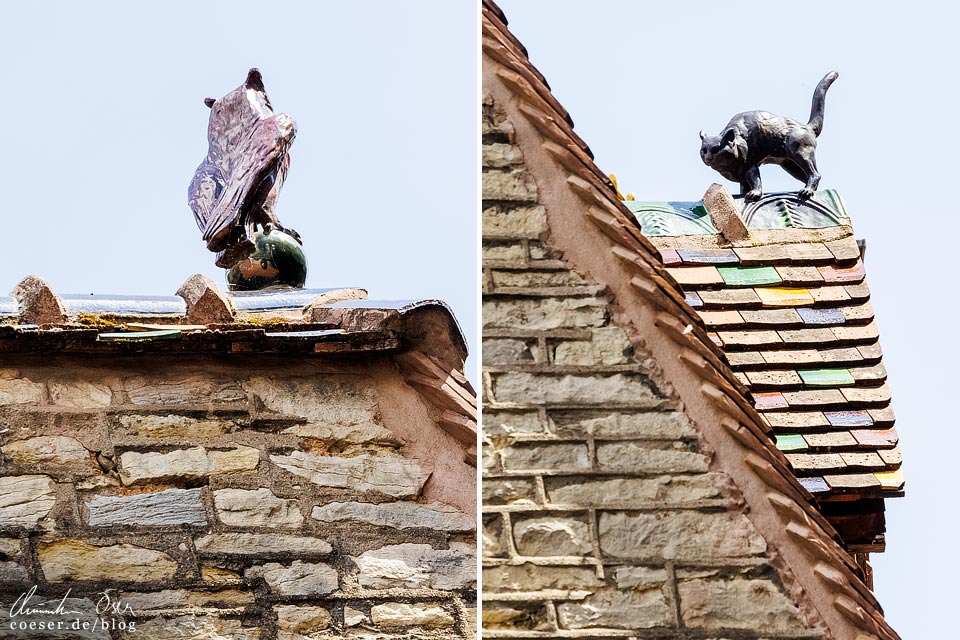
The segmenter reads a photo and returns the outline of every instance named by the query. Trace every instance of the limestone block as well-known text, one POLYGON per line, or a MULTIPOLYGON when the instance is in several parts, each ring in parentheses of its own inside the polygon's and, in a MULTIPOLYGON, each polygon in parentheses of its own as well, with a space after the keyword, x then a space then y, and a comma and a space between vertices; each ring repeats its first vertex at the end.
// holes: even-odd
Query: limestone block
POLYGON ((509 412, 483 409, 483 432, 488 436, 519 433, 539 433, 543 432, 539 417, 536 411, 518 412, 509 412))
POLYGON ((298 424, 283 430, 282 434, 318 439, 326 442, 346 445, 355 444, 375 444, 396 447, 402 445, 403 441, 392 432, 379 425, 372 423, 360 423, 348 425, 315 423, 311 422, 304 424, 298 424))
POLYGON ((483 517, 481 535, 482 554, 484 558, 499 557, 505 557, 509 555, 508 545, 504 535, 504 525, 503 518, 499 515, 487 515, 483 517))
POLYGON ((251 591, 234 589, 191 591, 184 589, 168 589, 159 591, 147 592, 122 592, 120 599, 138 613, 145 612, 171 611, 193 609, 198 607, 209 606, 214 603, 232 606, 246 606, 254 603, 254 596, 251 591))
POLYGON ((727 476, 719 473, 672 476, 666 475, 642 478, 613 478, 577 479, 553 478, 547 479, 546 486, 548 498, 551 503, 584 506, 602 506, 628 503, 632 505, 647 506, 664 503, 681 505, 687 503, 721 497, 733 487, 727 476))
POLYGON ((229 323, 233 321, 235 310, 229 297, 220 290, 212 279, 202 274, 195 274, 183 283, 176 294, 185 300, 187 311, 187 317, 190 323, 200 325, 229 323))
POLYGON ((243 388, 257 397, 267 410, 290 416, 301 416, 320 424, 331 425, 356 425, 376 423, 377 415, 376 397, 372 388, 366 387, 362 378, 356 380, 328 377, 295 378, 278 376, 274 377, 254 377, 242 382, 243 388))
POLYGON ((686 627, 708 629, 743 629, 765 634, 803 635, 811 628, 793 601, 771 580, 734 578, 729 580, 681 580, 678 585, 681 616, 686 627))
POLYGON ((614 572, 614 578, 618 587, 622 589, 642 588, 652 586, 650 585, 660 586, 667 581, 668 577, 666 569, 659 567, 637 566, 624 566, 622 567, 617 567, 614 572))
POLYGON ((123 384, 130 402, 136 405, 167 405, 171 406, 194 405, 245 403, 247 399, 245 392, 237 383, 223 376, 211 375, 195 375, 175 378, 140 376, 134 376, 124 379, 123 384))
POLYGON ((671 512, 666 511, 653 513, 601 513, 599 517, 600 548, 604 554, 620 558, 652 561, 660 558, 684 561, 699 561, 733 557, 745 557, 761 555, 766 549, 766 542, 745 516, 741 513, 681 511, 671 512))
POLYGON ((336 590, 339 585, 338 575, 336 569, 323 563, 308 563, 297 560, 288 565, 273 563, 250 567, 244 573, 245 578, 263 578, 272 592, 285 596, 300 595, 323 595, 336 590))
POLYGON ((622 403, 654 408, 663 401, 653 392, 643 376, 624 374, 602 375, 541 375, 524 372, 510 372, 497 375, 494 384, 495 401, 531 404, 554 403, 573 403, 591 405, 602 405, 622 403))
POLYGON ((401 529, 418 527, 441 531, 472 531, 475 527, 473 515, 465 513, 454 507, 440 503, 423 504, 411 502, 396 502, 376 504, 359 502, 336 502, 314 507, 311 515, 314 519, 325 522, 353 521, 401 529))
POLYGON ((482 503, 487 506, 508 504, 518 502, 536 503, 536 490, 534 482, 529 479, 520 478, 504 479, 485 479, 481 482, 482 503))
POLYGON ((73 438, 62 436, 40 436, 32 438, 10 442, 2 447, 2 452, 5 457, 18 464, 52 464, 65 465, 92 464, 91 452, 86 449, 80 442, 73 438))
POLYGON ((43 396, 43 385, 23 378, 0 376, 0 406, 7 405, 38 405, 42 402, 43 396))
POLYGON ((165 438, 180 437, 195 439, 206 439, 215 437, 230 431, 231 423, 222 420, 210 419, 198 419, 177 415, 132 414, 119 416, 119 422, 121 426, 143 437, 165 438))
POLYGON ((349 458, 317 456, 294 450, 289 456, 275 455, 270 457, 272 463, 291 473, 307 479, 314 484, 331 487, 344 488, 359 492, 376 492, 396 498, 412 498, 418 494, 426 478, 424 472, 416 461, 410 459, 368 455, 361 455, 349 458))
POLYGON ((277 626, 279 630, 291 633, 308 634, 328 628, 333 620, 329 611, 322 607, 306 605, 301 606, 295 605, 279 605, 274 607, 277 618, 277 626))
POLYGON ((740 207, 729 193, 722 185, 715 183, 708 188, 703 197, 703 203, 708 212, 715 227, 728 242, 743 240, 749 237, 749 232, 743 220, 740 216, 741 212, 740 207))
POLYGON ((522 261, 526 255, 526 251, 522 244, 510 242, 509 243, 497 242, 484 242, 482 246, 482 260, 486 263, 489 261, 501 261, 515 263, 522 261))
POLYGON ((260 628, 245 626, 243 620, 235 618, 223 618, 211 613, 204 615, 189 615, 170 618, 157 617, 142 621, 138 621, 134 631, 122 632, 118 637, 122 640, 258 640, 262 637, 260 628))
POLYGON ((666 449, 652 448, 641 443, 625 441, 599 444, 596 451, 598 467, 604 471, 617 471, 635 473, 661 473, 706 472, 709 466, 709 458, 703 454, 681 448, 670 448, 666 449))
POLYGON ((511 446, 500 450, 500 458, 504 468, 510 470, 526 470, 541 469, 555 471, 582 471, 591 469, 590 460, 587 445, 578 443, 539 443, 511 446))
POLYGON ((30 275, 21 280, 10 294, 17 302, 20 324, 61 324, 65 322, 67 314, 62 302, 46 281, 35 275, 30 275))
POLYGON ((536 344, 526 340, 506 339, 485 339, 483 343, 483 364, 487 366, 524 364, 533 364, 535 359, 530 346, 536 344))
POLYGON ((259 462, 259 450, 251 447, 240 446, 225 450, 208 450, 202 447, 175 450, 164 453, 156 452, 143 453, 131 451, 120 454, 120 473, 123 483, 129 485, 148 482, 172 479, 197 479, 216 474, 223 474, 255 470, 259 462))
POLYGON ((600 327, 605 323, 607 314, 606 307, 594 298, 518 298, 512 299, 493 298, 482 301, 482 320, 484 329, 509 329, 519 331, 530 331, 566 328, 581 328, 600 327))
POLYGON ((484 441, 481 445, 481 468, 484 473, 490 473, 500 470, 500 465, 499 458, 491 442, 484 441))
POLYGON ((361 611, 354 609, 349 606, 344 606, 344 622, 345 626, 350 627, 356 626, 370 621, 368 616, 361 611))
POLYGON ((541 517, 543 518, 532 518, 515 521, 513 528, 517 551, 524 556, 582 556, 591 555, 593 550, 589 526, 584 522, 569 518, 541 517))
POLYGON ((242 583, 242 576, 238 573, 234 571, 212 566, 201 566, 200 571, 203 582, 212 586, 223 586, 238 585, 242 583))
POLYGON ((171 578, 178 564, 166 553, 127 544, 99 547, 90 545, 79 540, 63 540, 38 544, 38 556, 43 574, 47 581, 56 582, 71 580, 107 580, 111 582, 152 582, 171 578))
POLYGON ((482 151, 482 165, 485 167, 494 167, 499 168, 514 165, 522 164, 523 160, 523 156, 518 147, 512 145, 500 143, 483 144, 482 151))
POLYGON ((473 587, 476 583, 476 554, 474 545, 454 541, 447 550, 433 549, 430 545, 409 543, 385 546, 379 549, 368 551, 352 559, 359 569, 358 579, 361 586, 376 588, 405 587, 412 588, 429 588, 448 590, 473 587))
POLYGON ((554 430, 559 437, 584 437, 591 436, 597 439, 645 438, 652 439, 677 440, 683 438, 691 438, 697 436, 697 431, 685 416, 680 412, 637 411, 633 412, 611 413, 603 415, 590 414, 577 421, 563 421, 555 420, 554 430))
POLYGON ((620 591, 608 591, 593 594, 578 602, 566 602, 558 604, 557 610, 560 623, 564 628, 581 629, 593 627, 620 628, 625 629, 663 627, 674 624, 673 611, 664 593, 665 588, 655 588, 620 591))
POLYGON ((441 607, 436 605, 423 605, 388 602, 371 607, 371 617, 374 624, 387 628, 395 627, 416 626, 433 628, 450 627, 455 623, 452 615, 441 607))
POLYGON ((80 409, 95 409, 110 406, 112 398, 112 390, 109 385, 80 380, 48 381, 48 387, 52 403, 58 406, 80 409))
POLYGON ((0 561, 0 582, 26 582, 28 579, 28 573, 26 567, 22 566, 16 562, 12 561, 0 561))
POLYGON ((495 287, 514 287, 527 289, 567 287, 583 287, 591 284, 574 271, 563 269, 536 269, 532 268, 523 270, 492 270, 491 275, 495 287))
POLYGON ((55 484, 49 476, 43 475, 25 475, 0 477, 0 526, 14 526, 33 527, 50 512, 56 502, 55 493, 55 484))
POLYGON ((0 556, 6 559, 18 559, 21 555, 21 540, 17 538, 0 538, 0 556))
POLYGON ((548 615, 546 606, 542 603, 519 602, 512 603, 484 601, 482 611, 482 624, 485 631, 496 630, 519 631, 541 631, 548 632, 555 627, 554 616, 548 615))
POLYGON ((618 327, 603 327, 592 330, 591 341, 564 341, 559 343, 554 350, 554 364, 565 366, 612 366, 631 362, 632 346, 623 330, 618 327))
POLYGON ((197 551, 202 555, 230 555, 243 556, 265 554, 285 554, 303 556, 320 556, 328 554, 332 551, 331 545, 323 540, 311 537, 281 535, 274 533, 212 533, 196 539, 195 544, 197 551))
POLYGON ((562 590, 574 590, 593 589, 603 586, 603 581, 596 576, 596 570, 589 566, 543 566, 527 563, 518 565, 505 565, 484 567, 482 581, 484 590, 492 592, 515 591, 562 590))
POLYGON ((201 489, 171 489, 159 492, 125 496, 114 496, 96 495, 85 503, 88 513, 88 523, 93 526, 129 525, 156 526, 184 524, 194 526, 206 526, 207 521, 200 495, 201 489))
MULTIPOLYGON (((504 171, 489 170, 483 172, 482 183, 482 199, 487 200, 494 200, 524 202, 535 202, 537 198, 537 187, 531 175, 524 170, 504 171)), ((484 236, 488 236, 486 228, 486 219, 484 219, 484 236)))
POLYGON ((225 489, 214 491, 213 496, 218 518, 227 526, 248 527, 297 527, 304 521, 296 501, 278 498, 269 488, 262 488, 257 490, 225 489))

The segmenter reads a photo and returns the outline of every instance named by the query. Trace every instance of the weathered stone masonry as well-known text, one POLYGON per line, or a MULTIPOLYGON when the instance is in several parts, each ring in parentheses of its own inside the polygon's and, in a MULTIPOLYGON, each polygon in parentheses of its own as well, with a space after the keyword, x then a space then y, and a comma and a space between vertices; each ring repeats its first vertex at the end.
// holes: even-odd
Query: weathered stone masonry
MULTIPOLYGON (((475 525, 472 468, 464 462, 463 445, 433 425, 429 408, 408 385, 391 356, 358 356, 342 359, 292 355, 22 354, 0 355, 0 586, 4 609, 31 584, 46 598, 59 599, 70 588, 72 608, 91 613, 97 593, 108 587, 135 612, 136 633, 102 630, 81 638, 249 638, 291 640, 326 637, 466 637, 472 634, 475 593, 475 525)), ((75 637, 15 634, 0 629, 0 637, 75 637)))
POLYGON ((745 515, 746 507, 731 478, 711 465, 711 455, 654 362, 611 319, 611 298, 604 289, 567 266, 549 246, 547 219, 533 176, 526 170, 510 124, 488 96, 483 105, 483 230, 484 282, 483 325, 484 388, 483 537, 484 635, 497 638, 546 632, 552 637, 639 636, 669 637, 756 637, 822 637, 817 620, 788 594, 767 553, 767 544, 745 515))

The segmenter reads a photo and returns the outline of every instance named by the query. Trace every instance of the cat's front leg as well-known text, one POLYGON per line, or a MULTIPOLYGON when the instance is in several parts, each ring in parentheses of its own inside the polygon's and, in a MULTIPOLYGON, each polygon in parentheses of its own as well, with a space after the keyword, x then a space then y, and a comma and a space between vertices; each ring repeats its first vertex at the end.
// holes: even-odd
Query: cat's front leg
POLYGON ((760 199, 762 195, 762 189, 759 166, 752 166, 747 172, 744 178, 741 182, 741 192, 744 196, 744 200, 748 203, 756 201, 760 199))
POLYGON ((818 174, 815 169, 807 181, 806 185, 798 194, 799 200, 806 200, 813 197, 819 185, 821 177, 819 173, 818 174))

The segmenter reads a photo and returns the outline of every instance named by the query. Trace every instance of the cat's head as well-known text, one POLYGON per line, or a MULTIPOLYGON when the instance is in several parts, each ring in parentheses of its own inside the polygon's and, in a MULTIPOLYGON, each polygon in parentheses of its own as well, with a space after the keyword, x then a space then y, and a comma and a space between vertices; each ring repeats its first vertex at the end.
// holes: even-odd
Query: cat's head
POLYGON ((715 168, 730 168, 735 165, 745 163, 747 152, 746 141, 735 127, 730 127, 718 136, 708 136, 701 130, 700 134, 701 142, 701 158, 706 165, 715 168))

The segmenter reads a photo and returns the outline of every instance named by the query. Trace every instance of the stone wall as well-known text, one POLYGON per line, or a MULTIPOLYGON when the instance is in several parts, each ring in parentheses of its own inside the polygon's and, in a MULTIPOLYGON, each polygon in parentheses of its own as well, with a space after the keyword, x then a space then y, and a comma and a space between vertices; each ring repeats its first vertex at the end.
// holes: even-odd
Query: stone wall
POLYGON ((379 356, 324 361, 308 356, 89 356, 48 354, 4 356, 0 362, 0 638, 249 638, 291 640, 319 638, 465 637, 472 634, 475 605, 475 469, 464 462, 464 446, 431 422, 427 406, 413 389, 405 385, 393 360, 379 356), (19 595, 35 586, 31 606, 69 594, 68 608, 80 613, 47 617, 98 625, 85 631, 9 630, 10 622, 39 621, 43 616, 8 612, 19 595), (104 590, 118 607, 105 611, 104 590))
POLYGON ((749 519, 743 497, 729 475, 720 470, 696 425, 690 421, 658 366, 626 327, 615 324, 615 302, 603 287, 561 260, 563 256, 550 247, 549 213, 540 202, 538 185, 518 146, 514 127, 488 96, 483 104, 483 545, 484 637, 607 637, 774 638, 821 637, 821 630, 783 584, 765 540, 749 519))

